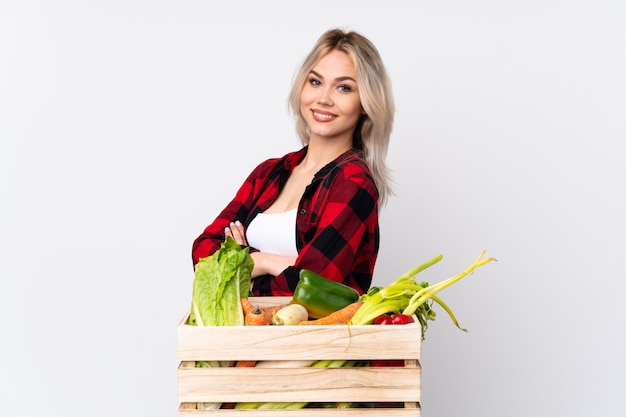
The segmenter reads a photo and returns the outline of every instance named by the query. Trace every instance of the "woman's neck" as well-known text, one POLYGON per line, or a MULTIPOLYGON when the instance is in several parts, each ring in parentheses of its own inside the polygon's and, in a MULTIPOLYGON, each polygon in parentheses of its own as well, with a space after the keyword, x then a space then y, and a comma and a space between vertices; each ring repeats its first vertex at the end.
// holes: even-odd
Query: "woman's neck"
POLYGON ((321 143, 313 138, 310 139, 308 146, 307 153, 300 164, 301 168, 306 171, 314 173, 350 149, 352 148, 351 143, 340 142, 330 143, 325 141, 321 143))

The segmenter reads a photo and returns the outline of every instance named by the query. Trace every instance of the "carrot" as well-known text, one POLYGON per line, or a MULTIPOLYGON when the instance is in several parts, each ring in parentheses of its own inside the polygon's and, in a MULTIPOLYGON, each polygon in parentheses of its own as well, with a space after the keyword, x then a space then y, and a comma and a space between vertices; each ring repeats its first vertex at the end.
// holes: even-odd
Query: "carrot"
POLYGON ((265 313, 258 307, 254 307, 248 314, 245 314, 245 325, 248 326, 261 325, 265 325, 269 324, 266 319, 265 313))
POLYGON ((285 304, 273 306, 269 306, 261 308, 254 305, 251 302, 248 298, 242 298, 241 303, 245 318, 245 325, 271 325, 273 316, 277 311, 284 307, 289 304, 285 304))
POLYGON ((272 320, 275 313, 284 307, 288 305, 289 304, 281 304, 283 305, 270 306, 261 308, 265 316, 266 325, 267 324, 272 324, 272 320))
POLYGON ((238 367, 253 367, 256 365, 257 361, 251 360, 239 360, 241 361, 237 361, 235 366, 238 367))
POLYGON ((246 315, 250 313, 254 308, 254 307, 248 298, 241 298, 241 302, 243 310, 244 315, 246 315))
POLYGON ((360 300, 350 304, 345 307, 330 314, 324 317, 314 320, 303 321, 298 324, 301 325, 336 325, 347 324, 362 304, 360 300))

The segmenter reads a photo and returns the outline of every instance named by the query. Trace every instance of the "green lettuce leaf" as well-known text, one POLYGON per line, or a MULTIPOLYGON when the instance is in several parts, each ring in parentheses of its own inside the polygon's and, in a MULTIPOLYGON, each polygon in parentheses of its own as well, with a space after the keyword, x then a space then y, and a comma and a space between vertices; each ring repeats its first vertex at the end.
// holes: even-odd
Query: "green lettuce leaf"
POLYGON ((195 268, 191 311, 189 325, 206 326, 229 326, 244 325, 244 317, 240 299, 248 296, 249 292, 251 272, 254 264, 250 256, 248 247, 243 248, 233 239, 229 237, 221 244, 220 249, 210 256, 199 260, 195 268))

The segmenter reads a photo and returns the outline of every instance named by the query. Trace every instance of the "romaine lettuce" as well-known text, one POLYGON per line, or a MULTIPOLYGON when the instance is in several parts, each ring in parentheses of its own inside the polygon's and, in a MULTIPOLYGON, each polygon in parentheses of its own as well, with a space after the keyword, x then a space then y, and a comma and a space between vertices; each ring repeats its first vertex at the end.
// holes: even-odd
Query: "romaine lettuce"
POLYGON ((234 239, 228 237, 213 255, 200 259, 196 266, 193 286, 192 305, 189 321, 189 325, 206 326, 229 326, 244 325, 244 316, 241 304, 241 298, 247 297, 249 293, 252 268, 254 264, 247 247, 242 248, 234 239))

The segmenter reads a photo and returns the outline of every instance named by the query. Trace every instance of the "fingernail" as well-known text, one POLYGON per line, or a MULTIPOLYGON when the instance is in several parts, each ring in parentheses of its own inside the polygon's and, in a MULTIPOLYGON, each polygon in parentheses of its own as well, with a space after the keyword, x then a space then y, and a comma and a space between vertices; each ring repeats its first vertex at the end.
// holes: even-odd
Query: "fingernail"
POLYGON ((234 223, 238 226, 241 226, 241 224, 239 220, 238 220, 234 223))

